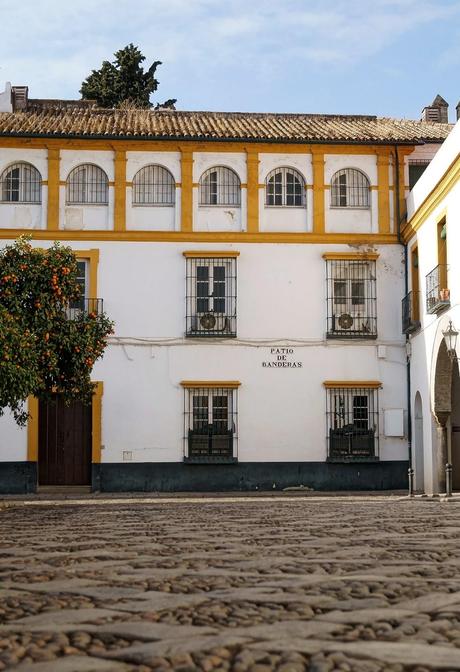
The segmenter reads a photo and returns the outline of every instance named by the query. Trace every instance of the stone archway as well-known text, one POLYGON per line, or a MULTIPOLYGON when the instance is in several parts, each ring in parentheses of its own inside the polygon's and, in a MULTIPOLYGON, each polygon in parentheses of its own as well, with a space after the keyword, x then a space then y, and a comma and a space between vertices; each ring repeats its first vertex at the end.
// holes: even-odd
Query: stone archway
POLYGON ((436 445, 432 446, 435 453, 435 461, 437 474, 438 492, 445 492, 446 483, 445 468, 447 462, 450 462, 451 432, 452 390, 452 379, 453 363, 449 356, 444 340, 441 340, 439 348, 436 363, 434 383, 434 406, 433 410, 437 424, 437 435, 436 445))
POLYGON ((422 494, 425 490, 424 479, 424 453, 423 430, 423 411, 421 395, 418 391, 415 396, 414 409, 414 456, 415 478, 415 491, 422 494))

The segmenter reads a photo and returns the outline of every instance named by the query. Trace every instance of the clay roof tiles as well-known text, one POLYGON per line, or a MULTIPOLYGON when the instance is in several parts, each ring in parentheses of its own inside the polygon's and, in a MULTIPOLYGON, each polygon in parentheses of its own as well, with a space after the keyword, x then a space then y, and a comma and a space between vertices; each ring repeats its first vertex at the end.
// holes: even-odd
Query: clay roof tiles
POLYGON ((110 110, 87 106, 68 106, 64 104, 46 105, 31 102, 26 112, 0 113, 0 136, 117 138, 207 140, 276 142, 337 143, 405 143, 442 142, 453 127, 448 124, 402 119, 380 118, 372 116, 258 113, 200 112, 162 110, 158 111, 129 109, 125 110, 110 110))

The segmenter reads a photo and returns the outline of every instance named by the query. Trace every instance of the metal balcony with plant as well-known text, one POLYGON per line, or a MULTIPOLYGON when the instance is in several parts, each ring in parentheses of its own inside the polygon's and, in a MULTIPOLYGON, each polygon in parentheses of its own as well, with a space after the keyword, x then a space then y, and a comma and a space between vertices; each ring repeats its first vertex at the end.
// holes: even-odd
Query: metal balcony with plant
POLYGON ((444 264, 440 264, 434 268, 431 272, 426 275, 426 309, 429 314, 437 313, 450 307, 450 290, 448 287, 448 267, 444 264))
POLYGON ((417 291, 410 291, 402 300, 402 333, 406 334, 410 334, 416 331, 420 328, 420 317, 419 313, 420 299, 420 293, 417 291))

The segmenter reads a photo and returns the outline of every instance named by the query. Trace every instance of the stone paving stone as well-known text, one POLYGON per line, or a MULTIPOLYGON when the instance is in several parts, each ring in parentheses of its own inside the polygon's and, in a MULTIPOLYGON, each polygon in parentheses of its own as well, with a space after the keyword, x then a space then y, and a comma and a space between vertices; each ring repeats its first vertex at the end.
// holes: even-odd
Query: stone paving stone
POLYGON ((411 600, 407 600, 399 603, 397 607, 404 609, 415 610, 430 613, 449 607, 453 604, 460 603, 460 592, 450 593, 436 593, 432 592, 411 600))
POLYGON ((130 672, 131 666, 125 664, 117 661, 110 661, 98 658, 82 656, 65 656, 52 661, 21 664, 14 668, 19 672, 130 672))
POLYGON ((44 612, 38 615, 29 616, 16 620, 14 624, 25 626, 42 626, 54 623, 91 623, 99 619, 115 618, 123 615, 120 611, 116 611, 111 609, 87 608, 79 609, 62 609, 55 611, 50 611, 44 612))
POLYGON ((53 580, 26 584, 19 582, 10 584, 17 589, 19 588, 28 592, 59 593, 72 593, 74 589, 78 591, 79 589, 91 586, 102 585, 100 581, 95 581, 90 579, 70 578, 71 579, 57 580, 53 580))
POLYGON ((167 609, 175 609, 182 606, 189 606, 201 604, 207 600, 206 594, 202 595, 175 594, 151 591, 145 593, 141 596, 139 596, 137 601, 122 602, 118 602, 116 606, 120 611, 131 612, 140 612, 157 611, 167 609))
POLYGON ((341 611, 337 610, 326 613, 317 617, 317 620, 340 623, 372 623, 380 621, 386 621, 393 620, 402 621, 415 613, 415 610, 388 607, 380 609, 356 609, 353 611, 341 611))
POLYGON ((176 656, 180 654, 185 654, 204 651, 209 651, 221 647, 231 647, 239 645, 248 645, 251 641, 250 637, 236 636, 231 633, 206 637, 198 637, 186 639, 175 639, 146 643, 112 651, 105 654, 106 658, 126 661, 138 664, 147 664, 154 658, 161 656, 176 656))

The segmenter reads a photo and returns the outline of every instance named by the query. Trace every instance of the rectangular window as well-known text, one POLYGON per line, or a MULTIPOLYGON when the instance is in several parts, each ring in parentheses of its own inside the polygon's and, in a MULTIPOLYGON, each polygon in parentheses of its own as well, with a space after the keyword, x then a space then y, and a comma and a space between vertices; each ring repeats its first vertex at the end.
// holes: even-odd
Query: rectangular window
POLYGON ((71 302, 67 310, 68 319, 74 319, 79 316, 82 312, 93 312, 100 315, 103 311, 103 299, 94 297, 90 295, 90 266, 92 262, 89 257, 88 259, 81 258, 77 260, 77 283, 81 292, 79 298, 71 302))
POLYGON ((201 462, 232 463, 237 461, 237 387, 206 387, 204 382, 202 387, 185 387, 184 394, 185 421, 184 434, 184 461, 189 462, 201 462))
POLYGON ((376 294, 376 260, 368 260, 326 259, 327 283, 327 338, 377 338, 376 294))
POLYGON ((326 410, 328 435, 327 434, 328 450, 328 459, 332 461, 342 461, 378 458, 378 389, 374 387, 331 387, 326 390, 327 396, 326 410))
POLYGON ((236 264, 236 258, 202 257, 188 257, 186 261, 186 335, 192 337, 236 337, 236 291, 237 287, 236 264))

